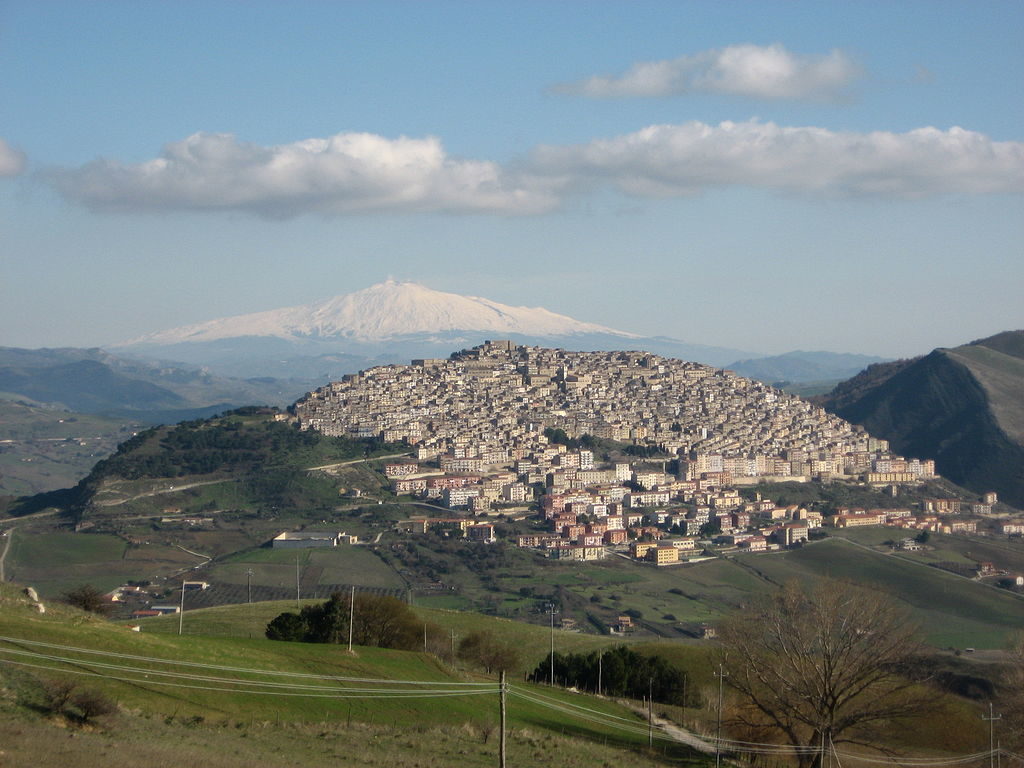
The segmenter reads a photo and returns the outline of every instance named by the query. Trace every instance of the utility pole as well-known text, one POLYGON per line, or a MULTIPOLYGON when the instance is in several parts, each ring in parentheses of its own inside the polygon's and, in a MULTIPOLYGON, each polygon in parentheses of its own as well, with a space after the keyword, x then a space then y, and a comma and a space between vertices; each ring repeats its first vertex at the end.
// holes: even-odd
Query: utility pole
POLYGON ((183 579, 181 587, 181 592, 179 612, 179 623, 178 634, 182 636, 183 630, 183 618, 184 606, 185 582, 183 579))
POLYGON ((354 618, 354 598, 355 586, 353 585, 350 592, 350 608, 348 642, 348 650, 349 654, 353 654, 353 640, 354 618))
POLYGON ((296 604, 297 610, 300 606, 300 571, 299 554, 297 550, 296 555, 296 604))
POLYGON ((500 732, 499 736, 499 768, 506 768, 506 673, 504 669, 500 671, 499 691, 500 732))
POLYGON ((685 727, 686 694, 688 674, 684 670, 683 677, 683 687, 681 711, 682 716, 681 718, 683 726, 685 727))
POLYGON ((247 602, 251 604, 252 600, 251 579, 254 572, 251 568, 246 569, 247 581, 247 590, 248 598, 247 602))
POLYGON ((206 588, 204 582, 183 580, 181 586, 181 593, 179 609, 179 623, 178 634, 181 635, 183 631, 184 600, 186 588, 189 584, 204 589, 206 588))
POLYGON ((723 690, 724 678, 728 676, 724 671, 723 664, 719 663, 719 672, 714 673, 719 679, 718 721, 717 725, 716 748, 716 768, 720 768, 721 764, 721 730, 723 699, 723 690))
POLYGON ((455 634, 454 629, 450 629, 450 646, 451 662, 453 666, 455 662, 455 634))
POLYGON ((549 604, 550 626, 550 678, 549 683, 552 688, 554 685, 554 616, 558 613, 553 603, 549 604))
POLYGON ((597 695, 599 696, 603 695, 602 694, 603 651, 598 656, 598 672, 597 695))
POLYGON ((989 708, 991 709, 988 717, 983 715, 981 719, 984 721, 988 721, 990 725, 990 768, 995 768, 995 756, 996 758, 994 735, 994 727, 995 721, 1001 719, 1003 715, 995 716, 993 712, 993 704, 990 700, 989 708))
POLYGON ((648 708, 649 742, 649 747, 653 747, 653 698, 652 694, 653 688, 653 677, 649 677, 648 708))

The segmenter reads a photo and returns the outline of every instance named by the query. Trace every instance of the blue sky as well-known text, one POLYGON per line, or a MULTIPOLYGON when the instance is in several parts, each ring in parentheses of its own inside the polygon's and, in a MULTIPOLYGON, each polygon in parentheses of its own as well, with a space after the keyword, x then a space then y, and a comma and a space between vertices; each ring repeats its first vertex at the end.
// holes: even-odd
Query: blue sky
POLYGON ((391 277, 517 305, 537 306, 625 330, 765 353, 814 348, 904 357, 1024 325, 1024 45, 1024 5, 1019 2, 817 2, 174 2, 0 2, 0 345, 94 346, 211 318, 300 304, 354 291, 391 277))

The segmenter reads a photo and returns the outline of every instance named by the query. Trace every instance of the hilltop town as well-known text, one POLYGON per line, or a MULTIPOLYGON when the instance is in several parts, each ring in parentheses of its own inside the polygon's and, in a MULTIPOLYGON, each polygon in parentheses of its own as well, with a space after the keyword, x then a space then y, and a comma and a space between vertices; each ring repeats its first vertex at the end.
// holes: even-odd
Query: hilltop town
MULTIPOLYGON (((764 482, 841 480, 894 489, 935 478, 934 462, 893 455, 887 443, 799 398, 728 371, 639 352, 579 353, 492 341, 445 359, 424 359, 366 370, 311 393, 294 406, 300 426, 334 436, 375 437, 414 445, 417 462, 399 461, 384 466, 395 492, 479 515, 496 510, 522 511, 535 501, 548 531, 518 536, 519 546, 537 547, 560 559, 592 560, 628 546, 632 556, 667 565, 699 554, 698 538, 714 537, 717 544, 758 551, 800 543, 825 522, 820 511, 740 495, 739 487, 764 482), (599 463, 592 448, 604 440, 621 442, 639 460, 599 463)), ((996 500, 992 493, 976 503, 934 498, 920 508, 841 509, 826 521, 836 527, 887 525, 941 532, 974 532, 978 523, 956 512, 989 513, 996 500)), ((481 518, 451 514, 407 521, 408 530, 447 529, 478 540, 493 540, 495 526, 481 518)))

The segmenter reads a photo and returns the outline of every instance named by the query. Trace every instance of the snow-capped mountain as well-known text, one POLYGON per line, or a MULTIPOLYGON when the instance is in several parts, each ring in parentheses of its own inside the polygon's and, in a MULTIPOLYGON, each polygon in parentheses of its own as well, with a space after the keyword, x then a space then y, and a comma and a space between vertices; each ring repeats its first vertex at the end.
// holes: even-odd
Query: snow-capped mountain
POLYGON ((751 354, 735 350, 691 344, 666 337, 644 337, 537 308, 514 307, 483 298, 436 291, 415 283, 389 280, 362 290, 308 305, 234 316, 149 334, 111 347, 119 353, 199 365, 224 376, 329 379, 378 364, 407 363, 411 358, 442 357, 490 339, 511 339, 517 343, 584 351, 607 350, 643 350, 718 366, 751 354))
POLYGON ((487 299, 437 291, 415 283, 388 280, 357 292, 306 305, 218 319, 150 334, 116 346, 166 345, 193 342, 207 342, 244 337, 270 337, 296 341, 341 339, 370 343, 387 341, 415 334, 444 334, 455 331, 465 331, 547 337, 596 333, 620 336, 624 341, 638 336, 591 323, 581 322, 542 308, 513 307, 487 299))

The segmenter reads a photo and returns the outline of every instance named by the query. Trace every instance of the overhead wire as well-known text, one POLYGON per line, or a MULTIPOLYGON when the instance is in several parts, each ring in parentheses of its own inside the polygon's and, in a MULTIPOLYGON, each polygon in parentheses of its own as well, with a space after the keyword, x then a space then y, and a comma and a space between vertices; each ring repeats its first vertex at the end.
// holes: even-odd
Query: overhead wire
MULTIPOLYGON (((144 656, 81 648, 38 641, 0 636, 0 641, 43 647, 69 652, 112 657, 135 661, 140 661, 188 667, 274 676, 339 681, 343 682, 420 685, 436 685, 437 681, 400 680, 327 675, 312 673, 301 673, 228 666, 144 656)), ((458 681, 449 682, 444 681, 443 685, 458 687, 493 687, 493 683, 464 682, 458 681)))
POLYGON ((490 690, 456 691, 394 690, 381 689, 372 693, 362 692, 350 692, 346 689, 340 688, 330 693, 315 693, 306 691, 254 690, 239 690, 228 687, 203 686, 180 682, 116 676, 80 669, 66 669, 26 662, 4 660, 7 664, 59 672, 66 674, 95 677, 107 680, 130 683, 138 685, 158 686, 236 694, 293 697, 346 699, 351 698, 365 699, 408 698, 437 698, 457 696, 468 696, 498 693, 498 689, 490 690))
MULTIPOLYGON (((328 695, 343 694, 349 696, 358 693, 391 695, 395 696, 403 694, 424 696, 435 695, 467 695, 495 693, 498 689, 494 687, 483 689, 448 689, 441 684, 435 689, 412 688, 363 688, 308 685, 185 674, 89 661, 38 653, 0 648, 0 654, 10 654, 64 664, 138 675, 143 678, 126 678, 97 674, 99 676, 125 681, 158 684, 151 676, 182 680, 199 683, 203 682, 223 685, 216 690, 233 690, 230 686, 246 688, 268 688, 293 692, 294 696, 304 693, 328 695)), ((37 668, 44 668, 54 671, 68 671, 57 667, 33 664, 37 668)))
MULTIPOLYGON (((0 636, 0 641, 80 654, 139 662, 262 676, 381 686, 434 686, 434 688, 356 687, 313 685, 298 683, 239 679, 116 664, 0 646, 0 653, 86 669, 72 669, 9 659, 0 660, 8 664, 129 683, 248 695, 347 699, 430 698, 475 695, 493 695, 501 690, 492 683, 480 683, 410 680, 324 675, 209 664, 127 654, 0 636), (127 677, 94 670, 136 675, 142 677, 127 677), (153 676, 167 679, 153 680, 153 676)), ((527 692, 517 686, 508 686, 508 693, 527 701, 596 724, 634 734, 678 742, 678 738, 661 725, 644 725, 639 721, 556 699, 536 691, 527 692)), ((839 751, 830 739, 831 750, 838 763, 840 758, 874 764, 922 768, 963 765, 989 757, 990 751, 949 758, 890 757, 883 759, 839 751)), ((709 747, 742 754, 779 755, 817 754, 823 752, 821 747, 785 745, 695 736, 709 747)), ((1023 756, 1001 749, 1001 754, 1024 762, 1023 756)))

